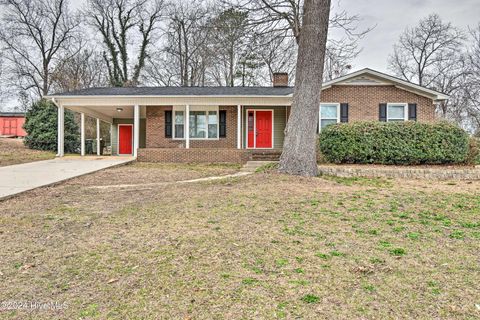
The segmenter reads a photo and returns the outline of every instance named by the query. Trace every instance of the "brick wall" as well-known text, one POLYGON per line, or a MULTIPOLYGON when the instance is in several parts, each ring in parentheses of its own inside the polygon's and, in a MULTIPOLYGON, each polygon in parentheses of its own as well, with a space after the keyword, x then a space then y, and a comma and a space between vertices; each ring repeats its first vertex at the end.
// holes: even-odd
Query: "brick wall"
POLYGON ((322 91, 321 101, 326 102, 349 103, 349 122, 356 121, 374 120, 378 122, 379 116, 379 103, 385 103, 396 102, 413 103, 417 103, 417 121, 430 122, 435 120, 435 107, 432 100, 428 98, 391 86, 367 86, 333 86, 330 88, 322 91))
MULTIPOLYGON (((164 118, 166 110, 172 110, 172 106, 146 106, 146 148, 185 148, 185 140, 175 140, 171 138, 165 138, 165 120, 164 118)), ((217 140, 190 140, 190 148, 236 148, 237 144, 237 106, 220 106, 218 110, 226 110, 226 128, 227 126, 226 138, 220 138, 217 140)))
POLYGON ((247 150, 220 148, 195 148, 191 149, 179 148, 146 148, 144 149, 139 149, 137 160, 141 162, 181 163, 244 163, 251 159, 251 152, 247 150))

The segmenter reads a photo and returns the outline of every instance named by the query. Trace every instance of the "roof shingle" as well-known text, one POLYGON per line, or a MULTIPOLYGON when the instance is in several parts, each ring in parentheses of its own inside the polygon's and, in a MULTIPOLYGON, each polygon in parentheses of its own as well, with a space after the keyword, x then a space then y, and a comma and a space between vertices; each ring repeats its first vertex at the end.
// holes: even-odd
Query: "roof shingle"
POLYGON ((52 96, 60 96, 64 97, 73 96, 286 96, 293 93, 293 87, 102 87, 100 88, 91 88, 60 93, 49 95, 52 96))

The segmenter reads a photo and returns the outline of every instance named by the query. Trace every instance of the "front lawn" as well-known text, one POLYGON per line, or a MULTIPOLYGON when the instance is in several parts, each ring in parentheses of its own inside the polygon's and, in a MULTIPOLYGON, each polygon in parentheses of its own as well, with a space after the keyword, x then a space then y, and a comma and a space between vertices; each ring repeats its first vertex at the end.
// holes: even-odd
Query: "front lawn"
POLYGON ((105 180, 113 176, 132 176, 132 184, 140 183, 134 173, 141 172, 152 181, 173 181, 191 177, 191 172, 230 173, 231 167, 147 165, 115 168, 73 180, 58 186, 37 190, 0 203, 0 280, 0 301, 33 301, 66 303, 66 308, 58 311, 0 311, 0 318, 71 319, 254 319, 472 319, 480 317, 480 196, 480 182, 442 182, 349 178, 301 178, 269 173, 256 173, 249 176, 208 182, 143 186, 106 187, 105 180))
POLYGON ((46 151, 32 150, 25 147, 21 139, 0 138, 0 166, 6 166, 10 165, 36 161, 46 160, 55 158, 55 153, 46 151))

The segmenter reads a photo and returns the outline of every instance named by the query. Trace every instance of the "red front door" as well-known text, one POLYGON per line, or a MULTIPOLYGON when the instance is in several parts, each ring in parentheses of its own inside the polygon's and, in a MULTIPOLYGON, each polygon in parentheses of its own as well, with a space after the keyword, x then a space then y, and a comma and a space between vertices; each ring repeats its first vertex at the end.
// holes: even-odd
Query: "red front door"
POLYGON ((119 128, 119 149, 118 153, 121 154, 132 154, 132 132, 133 126, 129 125, 120 125, 119 128))
POLYGON ((272 134, 273 136, 272 127, 272 110, 249 110, 248 113, 248 148, 272 148, 272 134))

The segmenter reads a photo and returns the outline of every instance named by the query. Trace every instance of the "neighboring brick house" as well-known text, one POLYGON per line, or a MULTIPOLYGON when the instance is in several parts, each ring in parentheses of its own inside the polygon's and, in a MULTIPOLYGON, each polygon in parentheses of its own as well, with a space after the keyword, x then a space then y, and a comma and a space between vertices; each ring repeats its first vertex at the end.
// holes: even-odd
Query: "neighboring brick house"
MULTIPOLYGON (((243 162, 257 155, 268 154, 278 154, 283 146, 285 128, 292 103, 293 87, 288 87, 288 74, 280 73, 274 75, 274 85, 270 87, 149 87, 127 88, 92 88, 48 96, 58 107, 61 116, 65 108, 81 113, 83 118, 87 115, 112 124, 112 154, 117 155, 132 155, 143 161, 184 162, 243 162)), ((430 122, 435 120, 435 104, 449 98, 445 95, 370 69, 364 69, 323 84, 321 102, 319 106, 319 131, 331 123, 361 121, 417 121, 430 122)), ((59 155, 63 155, 63 117, 59 116, 59 155)))

